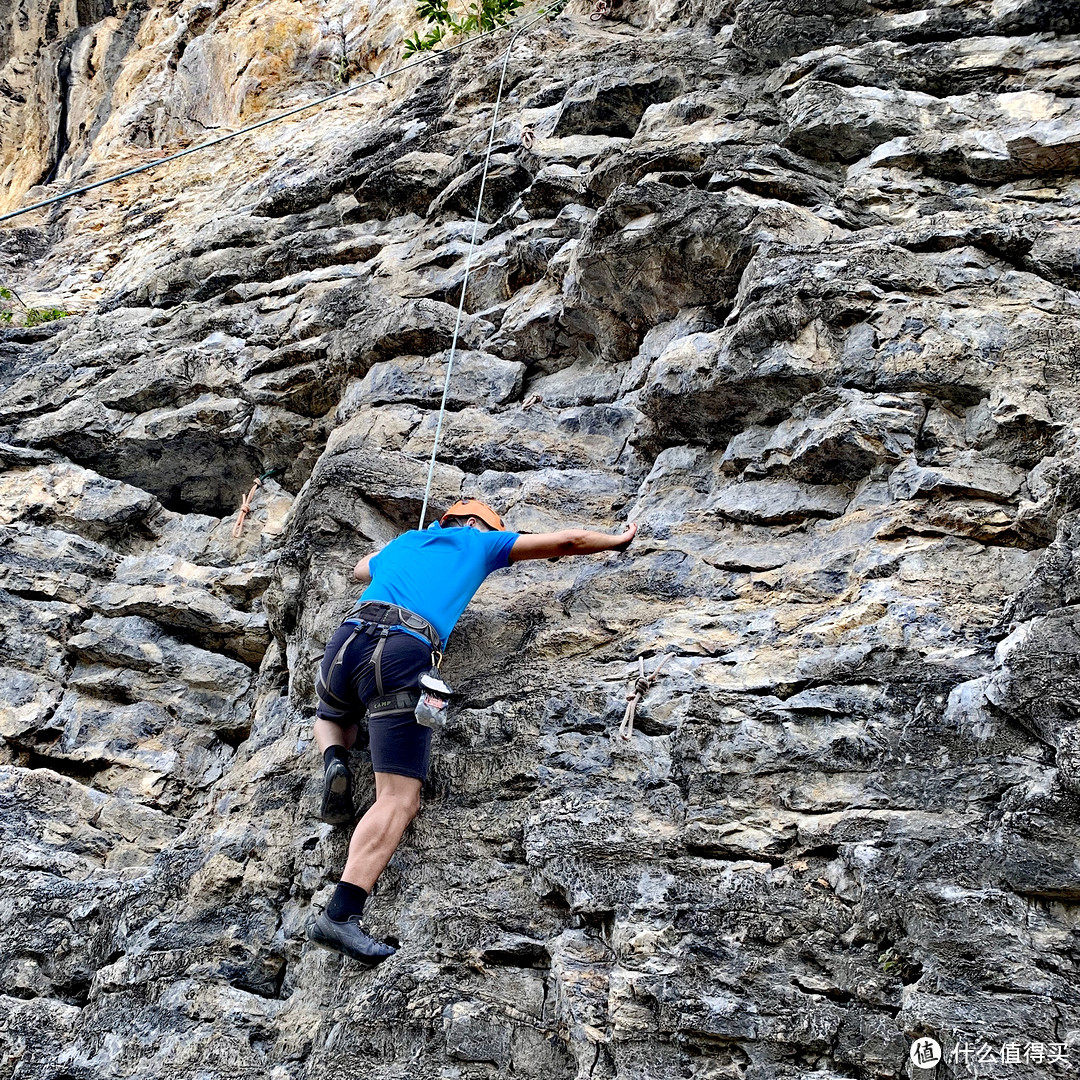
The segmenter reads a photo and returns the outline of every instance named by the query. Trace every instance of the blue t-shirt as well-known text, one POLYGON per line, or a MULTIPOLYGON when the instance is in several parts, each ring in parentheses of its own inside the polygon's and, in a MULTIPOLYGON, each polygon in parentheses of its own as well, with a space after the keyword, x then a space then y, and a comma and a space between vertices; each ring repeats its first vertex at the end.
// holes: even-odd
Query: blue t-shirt
POLYGON ((442 528, 436 521, 426 531, 410 530, 387 544, 369 563, 372 581, 360 598, 364 601, 379 601, 398 605, 424 617, 435 627, 444 645, 465 608, 487 575, 508 565, 510 550, 520 534, 506 531, 484 531, 468 527, 442 528))

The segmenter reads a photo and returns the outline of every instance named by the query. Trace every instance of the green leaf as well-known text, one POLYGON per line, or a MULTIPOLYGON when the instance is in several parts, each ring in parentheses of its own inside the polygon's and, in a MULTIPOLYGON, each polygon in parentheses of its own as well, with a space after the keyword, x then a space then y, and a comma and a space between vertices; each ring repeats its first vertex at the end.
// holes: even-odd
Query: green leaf
POLYGON ((419 17, 427 21, 442 25, 448 23, 451 17, 448 7, 447 0, 419 0, 416 11, 419 17))
POLYGON ((61 309, 54 308, 46 309, 36 309, 32 308, 27 310, 24 326, 31 327, 64 318, 68 315, 68 312, 61 309))
POLYGON ((524 0, 471 0, 464 13, 456 15, 449 10, 448 0, 417 0, 416 15, 431 27, 425 37, 421 38, 419 33, 405 42, 405 56, 434 48, 448 33, 459 36, 469 34, 476 30, 489 31, 507 23, 515 11, 524 6, 524 0))

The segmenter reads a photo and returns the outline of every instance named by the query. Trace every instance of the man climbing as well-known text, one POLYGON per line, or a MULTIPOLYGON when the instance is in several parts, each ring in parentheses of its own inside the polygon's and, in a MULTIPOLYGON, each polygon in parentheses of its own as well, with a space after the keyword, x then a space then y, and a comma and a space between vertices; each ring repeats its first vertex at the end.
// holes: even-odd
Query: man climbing
POLYGON ((322 946, 373 964, 396 950, 368 935, 361 922, 364 903, 420 807, 421 787, 428 774, 432 730, 415 719, 418 679, 433 667, 459 617, 487 575, 513 562, 626 549, 636 534, 636 524, 617 535, 581 530, 525 535, 507 531, 500 517, 483 502, 468 500, 457 503, 426 530, 409 531, 355 565, 354 578, 370 584, 326 647, 317 681, 318 703, 314 733, 325 764, 321 816, 334 824, 353 820, 354 812, 348 749, 355 743, 357 713, 366 707, 376 798, 354 829, 343 874, 326 910, 308 926, 307 938, 322 946))

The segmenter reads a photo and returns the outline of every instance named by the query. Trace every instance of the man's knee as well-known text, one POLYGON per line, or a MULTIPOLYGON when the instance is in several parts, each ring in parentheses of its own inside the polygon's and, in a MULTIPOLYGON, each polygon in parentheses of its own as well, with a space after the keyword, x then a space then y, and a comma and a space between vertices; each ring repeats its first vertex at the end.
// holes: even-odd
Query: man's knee
POLYGON ((415 791, 401 794, 398 798, 398 808, 400 813, 410 822, 418 815, 421 805, 420 794, 419 789, 415 791))
POLYGON ((344 718, 338 719, 332 719, 316 715, 313 727, 316 731, 320 730, 337 745, 343 745, 349 750, 355 745, 358 731, 356 721, 344 718))
POLYGON ((406 778, 395 778, 395 782, 388 783, 384 789, 378 792, 376 801, 385 803, 392 812, 407 823, 412 821, 419 812, 421 804, 420 794, 421 786, 419 781, 411 781, 406 778))

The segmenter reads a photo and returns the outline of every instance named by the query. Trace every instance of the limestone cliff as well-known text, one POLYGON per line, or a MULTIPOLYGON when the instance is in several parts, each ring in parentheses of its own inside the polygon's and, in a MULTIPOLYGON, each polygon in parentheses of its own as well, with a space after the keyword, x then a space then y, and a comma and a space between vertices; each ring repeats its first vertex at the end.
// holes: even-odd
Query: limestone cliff
MULTIPOLYGON (((417 522, 506 34, 213 149, 9 223, 0 236, 0 276, 26 303, 73 312, 55 323, 0 329, 0 791, 0 1078, 474 1078, 971 1077, 963 1059, 919 1071, 908 1056, 916 1036, 995 1049, 979 1076, 1053 1077, 1080 1063, 1080 667, 1080 43, 1080 8, 1069 0, 614 0, 602 19, 575 5, 523 34, 512 48, 434 490, 438 506, 466 493, 491 501, 517 530, 640 523, 629 554, 522 565, 491 577, 454 634, 446 671, 465 699, 437 746, 423 810, 370 905, 373 930, 403 947, 375 973, 306 944, 302 927, 336 880, 348 834, 317 821, 312 676, 324 643, 354 595, 354 560, 417 522), (663 672, 641 700, 632 739, 614 737, 639 660, 663 672), (239 538, 231 535, 241 496, 271 469, 239 538)), ((411 2, 307 6, 285 0, 7 0, 0 56, 0 159, 7 209, 173 151, 393 68, 416 21, 411 2)))

